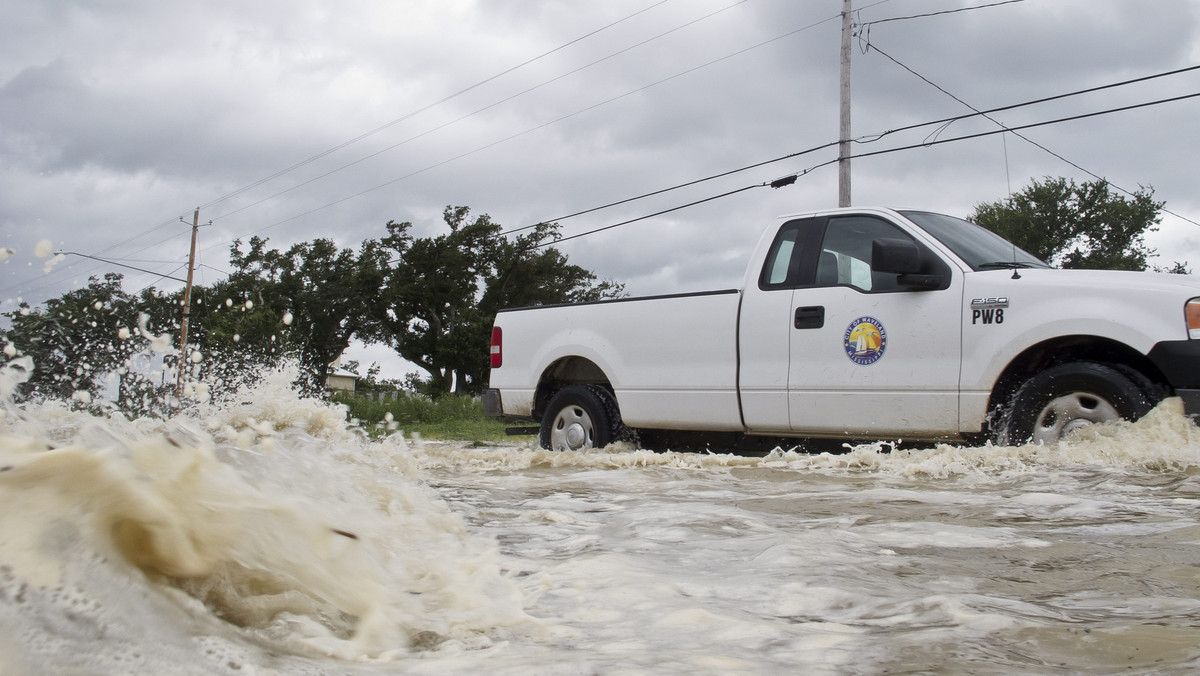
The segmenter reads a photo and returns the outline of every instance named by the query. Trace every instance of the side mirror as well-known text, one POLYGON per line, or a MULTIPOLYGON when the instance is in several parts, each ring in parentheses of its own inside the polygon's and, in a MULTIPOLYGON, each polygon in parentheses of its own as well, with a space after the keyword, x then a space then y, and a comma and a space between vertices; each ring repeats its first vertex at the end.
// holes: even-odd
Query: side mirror
POLYGON ((873 272, 898 274, 897 281, 900 287, 915 290, 938 290, 948 288, 950 281, 950 272, 946 264, 932 254, 925 251, 916 243, 907 239, 889 238, 880 238, 872 241, 872 255, 871 266, 873 272))
POLYGON ((916 243, 909 240, 901 239, 880 238, 872 241, 872 248, 871 269, 875 272, 881 272, 897 274, 912 274, 921 272, 921 253, 916 243))

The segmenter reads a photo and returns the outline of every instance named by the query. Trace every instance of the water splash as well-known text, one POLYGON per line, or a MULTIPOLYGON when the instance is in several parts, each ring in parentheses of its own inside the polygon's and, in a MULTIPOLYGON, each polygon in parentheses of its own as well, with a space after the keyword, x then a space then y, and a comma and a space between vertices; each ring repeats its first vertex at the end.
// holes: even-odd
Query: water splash
MULTIPOLYGON (((453 443, 419 443, 394 435, 374 442, 345 422, 345 409, 294 392, 295 366, 273 371, 239 387, 207 382, 213 395, 166 417, 128 417, 110 409, 84 410, 59 401, 13 405, 11 396, 33 366, 18 356, 0 367, 0 393, 7 393, 0 422, 0 673, 385 673, 403 659, 405 671, 530 671, 531 665, 566 664, 566 670, 613 670, 629 661, 653 671, 659 654, 670 654, 678 671, 735 668, 756 672, 787 661, 843 672, 868 656, 864 646, 905 646, 916 655, 932 633, 945 645, 986 644, 997 631, 1016 636, 1059 616, 1040 609, 1032 624, 1021 615, 1063 585, 1054 579, 1027 600, 1010 600, 1008 590, 963 594, 934 570, 922 584, 941 586, 932 596, 913 586, 910 575, 936 565, 982 589, 1023 571, 969 578, 977 566, 1026 557, 1057 576, 1073 569, 1056 563, 1103 532, 1125 542, 1130 528, 1156 538, 1167 518, 1193 529, 1193 476, 1200 465, 1200 431, 1183 416, 1179 400, 1167 400, 1141 421, 1090 427, 1064 442, 1046 446, 995 447, 860 445, 840 454, 807 455, 781 449, 760 458, 718 453, 654 453, 625 444, 579 453, 549 452, 530 444, 479 448, 453 443), (1119 501, 1085 488, 1110 477, 1125 491, 1119 501), (1153 516, 1146 524, 1125 525, 1140 510, 1153 516), (1056 532, 1090 528, 1077 542, 1056 532), (1159 498, 1159 483, 1177 486, 1175 495, 1159 498)), ((1164 532, 1155 557, 1175 546, 1186 562, 1185 535, 1164 532)), ((1146 626, 1155 626, 1162 601, 1150 598, 1146 626)))
MULTIPOLYGON (((0 618, 19 621, 24 615, 75 617, 76 611, 60 602, 63 593, 97 599, 112 591, 98 580, 120 579, 141 597, 173 600, 176 621, 217 622, 222 636, 265 644, 288 653, 328 655, 351 660, 386 660, 412 651, 488 645, 496 631, 529 623, 523 594, 501 568, 495 544, 469 534, 462 520, 412 474, 412 450, 400 436, 375 444, 346 426, 344 409, 294 394, 291 373, 283 370, 236 394, 237 405, 201 404, 170 419, 103 417, 53 401, 9 410, 0 429, 0 618)), ((136 622, 103 604, 90 620, 106 632, 139 631, 136 622)), ((0 375, 8 392, 21 382, 27 364, 10 362, 0 375)), ((84 653, 98 646, 78 645, 84 653)))

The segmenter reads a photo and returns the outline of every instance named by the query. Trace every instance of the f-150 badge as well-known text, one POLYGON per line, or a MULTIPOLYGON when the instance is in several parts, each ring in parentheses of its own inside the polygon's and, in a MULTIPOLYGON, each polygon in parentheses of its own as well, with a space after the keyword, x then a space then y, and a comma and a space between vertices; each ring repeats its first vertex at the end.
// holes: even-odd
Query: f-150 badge
POLYGON ((1009 300, 1006 296, 997 298, 976 298, 971 300, 972 319, 971 324, 1003 324, 1005 316, 1005 309, 1009 307, 1009 300))
POLYGON ((988 298, 978 298, 972 299, 971 304, 972 309, 999 308, 1005 308, 1009 307, 1009 299, 1006 297, 992 297, 988 298))
POLYGON ((848 357, 858 365, 871 365, 881 359, 885 351, 887 343, 886 331, 880 321, 870 316, 863 316, 850 323, 844 335, 844 348, 848 357))

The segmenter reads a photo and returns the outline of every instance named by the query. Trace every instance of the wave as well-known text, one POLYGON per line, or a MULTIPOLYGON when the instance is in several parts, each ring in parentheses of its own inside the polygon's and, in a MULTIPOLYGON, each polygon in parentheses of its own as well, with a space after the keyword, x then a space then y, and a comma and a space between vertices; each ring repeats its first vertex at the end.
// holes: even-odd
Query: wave
MULTIPOLYGON (((167 624, 214 623, 230 627, 237 638, 268 644, 272 650, 377 661, 451 642, 485 646, 499 628, 529 625, 524 594, 501 567, 496 544, 468 532, 462 519, 415 476, 414 450, 399 435, 374 444, 346 424, 344 408, 296 395, 289 386, 294 373, 279 372, 238 394, 235 405, 201 405, 168 419, 126 419, 116 412, 104 417, 54 401, 6 409, 0 436, 0 617, 17 624, 31 617, 57 617, 68 626, 82 615, 75 602, 63 602, 63 597, 110 598, 115 585, 153 605, 171 607, 167 624)), ((86 620, 106 634, 139 630, 127 605, 102 604, 86 620)), ((160 624, 165 618, 151 612, 143 621, 160 624)), ((97 646, 82 645, 75 650, 96 653, 97 646)))

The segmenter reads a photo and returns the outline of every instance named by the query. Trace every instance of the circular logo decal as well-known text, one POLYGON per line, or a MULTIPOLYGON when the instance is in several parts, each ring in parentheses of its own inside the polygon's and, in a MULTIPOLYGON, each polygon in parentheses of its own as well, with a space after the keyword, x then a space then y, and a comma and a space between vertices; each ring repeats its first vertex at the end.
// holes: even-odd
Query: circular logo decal
POLYGON ((850 323, 844 334, 844 348, 848 357, 858 365, 872 365, 884 356, 887 343, 887 335, 882 323, 870 316, 863 316, 850 323))

